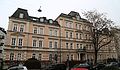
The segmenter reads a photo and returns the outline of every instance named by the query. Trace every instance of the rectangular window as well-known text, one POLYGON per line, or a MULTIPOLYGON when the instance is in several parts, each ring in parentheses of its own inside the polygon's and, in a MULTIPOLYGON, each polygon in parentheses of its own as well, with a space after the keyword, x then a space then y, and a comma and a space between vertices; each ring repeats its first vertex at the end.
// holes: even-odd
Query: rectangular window
POLYGON ((52 61, 52 54, 49 54, 49 60, 52 61))
POLYGON ((37 41, 35 40, 33 40, 33 47, 36 47, 37 45, 37 41))
POLYGON ((68 43, 66 43, 66 49, 68 49, 68 43))
POLYGON ((70 44, 70 49, 73 49, 73 43, 70 44))
POLYGON ((24 25, 20 25, 20 32, 23 32, 24 30, 24 25))
POLYGON ((77 49, 79 49, 79 44, 77 44, 77 49))
POLYGON ((52 29, 50 29, 49 34, 51 37, 52 35, 52 29))
POLYGON ((72 38, 72 32, 70 32, 70 38, 72 38))
POLYGON ((42 41, 40 39, 39 44, 39 48, 42 48, 42 41))
POLYGON ((20 13, 19 16, 19 18, 23 18, 24 14, 22 13, 20 13))
POLYGON ((57 36, 57 30, 54 30, 54 35, 57 36))
POLYGON ((16 44, 16 38, 12 38, 12 45, 15 46, 16 44))
POLYGON ((80 37, 81 40, 82 38, 82 34, 81 33, 79 37, 80 37))
POLYGON ((40 28, 40 32, 38 33, 43 34, 43 28, 40 28))
POLYGON ((49 44, 49 48, 52 48, 52 41, 50 41, 49 44))
POLYGON ((55 45, 55 49, 57 49, 57 43, 56 41, 54 47, 55 45))
POLYGON ((41 60, 42 56, 42 54, 39 54, 38 59, 41 60))
POLYGON ((70 27, 69 26, 68 24, 70 23, 66 22, 66 27, 70 27))
POLYGON ((10 53, 10 60, 14 60, 14 53, 10 53))
POLYGON ((37 27, 34 27, 34 34, 37 34, 37 27))
POLYGON ((18 45, 20 47, 22 47, 23 39, 19 38, 18 42, 19 40, 18 45))
POLYGON ((21 53, 18 53, 17 58, 17 60, 21 60, 21 53))
POLYGON ((81 25, 79 25, 79 30, 81 30, 81 25))
POLYGON ((17 24, 14 24, 13 29, 13 31, 17 31, 17 24))
POLYGON ((76 39, 78 39, 78 33, 76 33, 76 39))
POLYGON ((66 38, 68 38, 68 32, 66 32, 66 38))
POLYGON ((72 28, 72 23, 69 23, 69 27, 72 28))
POLYGON ((80 43, 80 48, 83 49, 82 43, 81 45, 80 43))

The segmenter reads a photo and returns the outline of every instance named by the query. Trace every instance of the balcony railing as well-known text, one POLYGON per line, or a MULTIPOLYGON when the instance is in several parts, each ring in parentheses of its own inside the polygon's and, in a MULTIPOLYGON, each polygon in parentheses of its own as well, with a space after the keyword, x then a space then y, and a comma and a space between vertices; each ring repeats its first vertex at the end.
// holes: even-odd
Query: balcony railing
POLYGON ((79 47, 78 52, 86 52, 86 49, 84 48, 80 48, 79 47))

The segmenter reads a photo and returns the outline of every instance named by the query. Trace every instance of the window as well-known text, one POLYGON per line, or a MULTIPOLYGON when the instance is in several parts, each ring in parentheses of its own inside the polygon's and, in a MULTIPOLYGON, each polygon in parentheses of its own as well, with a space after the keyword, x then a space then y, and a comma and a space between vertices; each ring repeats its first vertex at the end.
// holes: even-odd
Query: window
POLYGON ((80 34, 80 39, 82 39, 82 34, 80 34))
POLYGON ((14 53, 10 53, 10 60, 14 60, 14 53))
POLYGON ((33 53, 32 56, 32 58, 35 58, 35 53, 33 53))
POLYGON ((17 58, 17 60, 21 60, 21 53, 18 53, 17 58))
POLYGON ((68 24, 70 23, 66 22, 66 27, 70 27, 69 26, 68 24))
POLYGON ((19 18, 23 18, 24 14, 22 13, 20 13, 19 16, 19 18))
POLYGON ((14 24, 13 29, 13 31, 17 31, 17 24, 14 24))
POLYGON ((12 45, 15 46, 16 44, 16 38, 12 38, 12 45))
POLYGON ((83 48, 81 43, 80 46, 81 50, 83 48))
POLYGON ((58 56, 56 53, 54 56, 55 61, 57 62, 58 56))
POLYGON ((51 37, 52 35, 52 29, 50 29, 49 34, 51 37))
POLYGON ((57 50, 57 42, 55 42, 55 47, 57 50))
POLYGON ((40 18, 40 22, 44 22, 44 18, 40 18))
POLYGON ((78 29, 78 24, 76 22, 76 29, 78 29))
POLYGON ((72 32, 70 32, 70 38, 72 38, 72 32))
POLYGON ((40 39, 39 44, 39 48, 42 48, 42 41, 40 39))
POLYGON ((68 32, 66 32, 66 38, 68 38, 68 32))
POLYGON ((66 43, 66 49, 68 49, 68 43, 66 43))
POLYGON ((23 39, 21 38, 19 38, 18 46, 21 47, 22 47, 23 39))
POLYGON ((33 47, 34 47, 38 46, 37 45, 36 46, 37 42, 36 40, 33 40, 33 47))
POLYGON ((54 35, 57 36, 57 30, 54 30, 54 35))
POLYGON ((73 43, 70 44, 70 49, 73 49, 73 43))
POLYGON ((76 37, 78 40, 78 33, 76 33, 76 37))
POLYGON ((52 41, 50 41, 49 44, 49 48, 52 48, 52 41))
POLYGON ((71 54, 71 60, 73 60, 73 54, 71 54))
POLYGON ((67 60, 69 60, 69 54, 67 54, 67 60))
POLYGON ((69 23, 69 27, 72 28, 72 23, 69 23))
POLYGON ((77 49, 79 49, 79 44, 77 44, 77 49))
POLYGON ((42 54, 39 54, 38 59, 41 60, 42 56, 42 54))
POLYGON ((52 54, 49 54, 49 60, 52 61, 52 54))
POLYGON ((79 25, 79 30, 81 30, 81 25, 79 25))
POLYGON ((37 27, 34 27, 34 34, 37 34, 37 27))
POLYGON ((23 32, 24 30, 24 25, 20 25, 20 32, 23 32))
POLYGON ((86 40, 87 38, 87 33, 85 36, 86 40))
POLYGON ((43 28, 40 28, 40 32, 38 33, 43 34, 43 28))

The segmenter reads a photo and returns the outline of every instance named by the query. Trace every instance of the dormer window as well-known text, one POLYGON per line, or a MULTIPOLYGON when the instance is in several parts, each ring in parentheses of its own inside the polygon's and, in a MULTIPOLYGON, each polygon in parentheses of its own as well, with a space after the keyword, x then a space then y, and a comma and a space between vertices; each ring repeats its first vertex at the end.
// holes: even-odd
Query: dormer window
POLYGON ((80 16, 78 14, 76 17, 77 20, 80 20, 80 16))
POLYGON ((20 13, 19 16, 19 18, 23 18, 24 14, 22 13, 20 13))
POLYGON ((44 22, 44 18, 40 18, 40 22, 44 22))
POLYGON ((53 20, 49 20, 49 23, 53 23, 53 20))

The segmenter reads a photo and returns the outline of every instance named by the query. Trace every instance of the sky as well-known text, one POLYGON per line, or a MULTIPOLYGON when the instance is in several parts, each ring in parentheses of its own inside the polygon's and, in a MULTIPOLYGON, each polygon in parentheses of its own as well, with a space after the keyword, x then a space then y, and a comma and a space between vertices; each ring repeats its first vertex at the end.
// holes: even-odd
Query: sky
POLYGON ((49 19, 53 19, 53 20, 55 19, 62 13, 68 14, 70 11, 75 11, 80 13, 81 17, 85 18, 84 17, 82 14, 83 11, 97 10, 98 11, 101 13, 105 13, 106 16, 107 14, 107 18, 112 20, 113 22, 114 20, 115 25, 116 25, 120 26, 120 0, 0 0, 0 27, 6 28, 4 29, 7 30, 9 21, 9 17, 18 9, 16 8, 20 8, 27 9, 28 10, 28 14, 31 16, 38 17, 43 17, 43 16, 48 18, 49 19), (42 12, 39 12, 37 11, 40 7, 41 5, 42 12))

